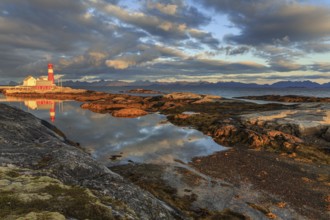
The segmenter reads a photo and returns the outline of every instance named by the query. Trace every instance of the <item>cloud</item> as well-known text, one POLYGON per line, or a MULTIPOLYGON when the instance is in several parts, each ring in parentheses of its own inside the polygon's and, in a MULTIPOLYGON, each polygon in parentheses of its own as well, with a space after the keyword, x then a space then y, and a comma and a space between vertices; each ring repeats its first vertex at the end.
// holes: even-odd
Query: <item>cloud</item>
POLYGON ((107 59, 106 64, 108 67, 112 67, 116 69, 125 69, 131 66, 138 65, 140 65, 149 61, 152 61, 158 58, 161 55, 155 50, 147 48, 145 51, 141 51, 140 53, 136 54, 131 54, 120 56, 117 58, 113 60, 108 60, 107 59))
POLYGON ((226 14, 233 26, 234 26, 240 30, 240 34, 233 34, 226 37, 227 41, 241 44, 256 45, 265 44, 270 44, 274 41, 280 41, 284 39, 290 39, 291 42, 296 42, 319 39, 330 36, 330 8, 326 6, 313 5, 293 0, 279 0, 275 1, 271 0, 240 0, 236 1, 218 0, 200 0, 205 6, 214 8, 218 12, 226 14))
POLYGON ((269 71, 268 67, 258 63, 252 61, 238 62, 228 62, 220 60, 203 58, 199 59, 193 58, 182 60, 174 62, 167 61, 160 63, 160 62, 153 65, 152 67, 156 69, 166 69, 167 72, 184 74, 194 76, 198 76, 214 74, 230 74, 234 72, 238 74, 255 73, 264 73, 269 71))
POLYGON ((298 48, 302 50, 307 52, 308 53, 326 53, 330 52, 330 43, 324 42, 311 41, 309 42, 305 42, 298 45, 298 48))
POLYGON ((176 49, 168 47, 157 45, 148 45, 150 46, 144 45, 140 45, 137 47, 138 51, 136 53, 132 54, 128 53, 115 58, 115 59, 110 60, 106 60, 106 62, 105 62, 108 67, 112 67, 116 69, 124 69, 137 65, 142 65, 156 60, 157 59, 166 58, 183 59, 188 58, 188 56, 182 52, 176 49))
MULTIPOLYGON (((150 15, 140 12, 131 12, 120 7, 115 5, 108 4, 104 7, 104 11, 108 13, 108 15, 114 16, 122 21, 140 28, 152 34, 157 35, 161 37, 168 37, 180 39, 187 39, 190 37, 192 37, 200 40, 206 43, 211 41, 209 39, 203 40, 206 38, 213 38, 210 34, 200 30, 193 28, 188 27, 186 23, 182 23, 169 21, 156 16, 150 15)), ((218 42, 215 38, 213 42, 218 42)))
POLYGON ((149 1, 149 6, 139 11, 131 11, 116 5, 117 1, 94 0, 78 1, 67 1, 63 0, 53 1, 29 0, 25 1, 13 0, 5 0, 0 2, 0 43, 1 47, 0 58, 0 68, 2 77, 17 77, 22 78, 27 74, 32 74, 37 76, 45 74, 47 62, 55 63, 56 71, 65 74, 64 78, 83 78, 92 74, 106 78, 115 74, 115 70, 124 70, 130 68, 137 69, 143 74, 142 66, 151 65, 163 60, 178 60, 187 59, 188 55, 180 49, 173 48, 184 46, 185 42, 192 39, 200 45, 204 44, 216 48, 219 43, 210 33, 200 30, 198 26, 209 21, 207 17, 202 15, 196 8, 187 6, 183 1, 149 1), (200 18, 195 17, 200 14, 200 18))
POLYGON ((311 69, 318 72, 326 72, 330 73, 330 62, 318 62, 320 63, 316 63, 312 65, 311 64, 311 69))
POLYGON ((311 70, 327 73, 328 65, 311 61, 312 65, 296 63, 298 59, 309 53, 326 53, 330 52, 329 41, 329 8, 305 3, 301 1, 240 0, 236 1, 214 0, 199 0, 208 9, 198 6, 195 1, 179 0, 143 0, 134 2, 136 7, 123 6, 123 2, 116 0, 85 0, 73 1, 59 0, 55 1, 31 0, 1 0, 0 5, 0 73, 2 79, 13 79, 19 81, 27 74, 39 76, 46 74, 48 61, 54 63, 56 73, 63 74, 63 79, 98 79, 102 78, 121 79, 154 79, 213 76, 235 74, 244 78, 244 75, 311 70), (223 42, 216 38, 217 30, 210 31, 210 22, 215 22, 210 7, 219 13, 227 15, 232 26, 240 31, 225 37, 223 42), (229 56, 244 55, 235 57, 235 61, 231 61, 229 56), (251 56, 256 56, 261 62, 259 63, 251 56), (221 60, 222 55, 226 55, 225 60, 221 60))
POLYGON ((160 12, 167 15, 175 15, 177 13, 178 5, 174 4, 167 4, 155 3, 151 1, 148 1, 147 4, 147 8, 150 9, 156 9, 160 12))
POLYGON ((237 47, 228 46, 224 48, 222 48, 226 51, 226 55, 241 55, 246 53, 250 51, 251 49, 250 47, 246 46, 241 46, 237 47))
POLYGON ((265 61, 273 71, 288 72, 299 70, 306 70, 309 68, 307 64, 300 64, 295 61, 308 56, 312 53, 330 53, 330 48, 329 44, 330 36, 330 6, 324 4, 319 5, 310 1, 286 0, 239 0, 235 1, 219 0, 199 0, 199 2, 208 8, 212 8, 216 12, 222 15, 226 15, 230 23, 230 26, 236 28, 238 31, 226 34, 223 39, 228 45, 221 48, 228 55, 234 55, 243 54, 249 52, 254 55, 265 61))
POLYGON ((287 72, 299 70, 306 70, 306 67, 297 63, 294 62, 290 60, 280 59, 278 60, 274 60, 270 62, 271 68, 276 71, 281 72, 287 72))
POLYGON ((108 67, 112 67, 116 69, 124 69, 128 68, 128 67, 136 64, 137 63, 131 60, 108 60, 107 59, 106 64, 108 67))
POLYGON ((185 32, 187 28, 184 24, 179 24, 166 21, 162 20, 155 16, 149 16, 143 13, 139 12, 130 12, 118 6, 109 4, 104 7, 104 11, 108 13, 108 14, 117 18, 124 22, 134 25, 143 29, 147 31, 152 34, 161 35, 163 34, 170 35, 177 38, 186 38, 185 32))

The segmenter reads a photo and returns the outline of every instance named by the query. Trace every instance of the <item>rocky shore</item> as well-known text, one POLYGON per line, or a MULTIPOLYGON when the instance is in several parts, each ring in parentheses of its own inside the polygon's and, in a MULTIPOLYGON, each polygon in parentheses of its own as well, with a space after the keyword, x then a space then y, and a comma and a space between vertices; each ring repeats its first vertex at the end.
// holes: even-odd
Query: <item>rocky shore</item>
MULTIPOLYGON (((135 164, 110 168, 146 190, 175 209, 176 216, 182 216, 196 218, 228 218, 237 219, 328 219, 330 210, 330 167, 330 106, 326 98, 303 97, 289 96, 285 98, 269 99, 277 101, 290 100, 294 102, 313 102, 290 105, 274 104, 258 104, 237 100, 226 99, 216 96, 202 95, 190 93, 174 93, 161 96, 133 96, 125 94, 113 94, 88 91, 80 94, 41 94, 49 98, 78 100, 84 103, 80 107, 99 113, 109 113, 117 117, 136 117, 155 112, 159 112, 167 116, 168 120, 175 125, 192 127, 210 136, 219 144, 232 148, 231 150, 200 158, 195 158, 189 165, 172 167, 156 167, 152 165, 141 165, 135 164), (207 201, 213 199, 222 205, 208 209, 207 201), (173 183, 173 178, 165 178, 172 174, 180 177, 181 183, 173 183), (217 192, 217 199, 211 195, 205 196, 205 189, 217 192), (213 188, 205 188, 205 184, 209 186, 213 184, 213 188), (149 173, 150 169, 155 171, 149 173), (222 200, 218 198, 227 198, 222 200)), ((29 97, 33 97, 38 95, 29 93, 9 94, 11 95, 29 97)))

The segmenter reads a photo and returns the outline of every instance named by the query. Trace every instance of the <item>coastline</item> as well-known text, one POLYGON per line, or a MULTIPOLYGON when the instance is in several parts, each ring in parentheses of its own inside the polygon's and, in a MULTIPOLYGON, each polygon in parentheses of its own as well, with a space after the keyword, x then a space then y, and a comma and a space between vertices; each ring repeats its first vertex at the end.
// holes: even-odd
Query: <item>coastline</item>
MULTIPOLYGON (((59 93, 51 94, 42 94, 42 97, 61 99, 70 99, 85 102, 80 107, 101 113, 109 113, 113 115, 118 111, 124 109, 129 110, 138 109, 148 113, 159 112, 166 115, 171 123, 181 126, 189 126, 201 131, 205 134, 211 136, 219 144, 234 148, 230 151, 219 153, 206 157, 194 159, 190 165, 202 173, 217 179, 224 179, 232 184, 240 186, 251 184, 253 189, 269 193, 274 201, 271 205, 265 203, 250 205, 250 209, 263 209, 262 213, 268 218, 272 217, 274 206, 283 201, 299 213, 308 218, 326 219, 328 210, 327 196, 330 177, 326 174, 329 169, 329 145, 328 132, 330 132, 328 124, 322 124, 323 116, 322 111, 315 115, 314 124, 307 129, 297 126, 303 119, 295 118, 296 123, 281 120, 289 116, 293 112, 300 111, 302 115, 320 108, 319 102, 316 106, 296 105, 289 106, 278 104, 267 104, 261 105, 235 100, 226 99, 219 97, 186 93, 178 93, 161 96, 146 97, 86 91, 80 94, 63 94, 59 93), (295 185, 300 183, 309 195, 310 202, 304 199, 303 191, 294 190, 295 185), (284 178, 287 182, 286 186, 280 185, 284 178), (273 184, 279 188, 266 187, 273 184), (199 114, 186 114, 186 112, 194 112, 199 114), (291 113, 279 117, 284 112, 291 113), (267 169, 270 167, 276 167, 279 169, 267 169), (302 170, 309 168, 312 172, 302 170), (316 186, 319 191, 313 192, 316 186), (285 175, 280 174, 285 169, 285 175), (301 208, 303 204, 305 208, 301 208)), ((142 176, 134 180, 130 178, 133 174, 119 168, 114 168, 119 173, 134 182, 138 181, 147 182, 142 176)), ((15 96, 31 97, 41 95, 24 93, 15 96)), ((280 214, 285 211, 274 210, 280 214)), ((158 197, 157 192, 152 192, 158 197)))

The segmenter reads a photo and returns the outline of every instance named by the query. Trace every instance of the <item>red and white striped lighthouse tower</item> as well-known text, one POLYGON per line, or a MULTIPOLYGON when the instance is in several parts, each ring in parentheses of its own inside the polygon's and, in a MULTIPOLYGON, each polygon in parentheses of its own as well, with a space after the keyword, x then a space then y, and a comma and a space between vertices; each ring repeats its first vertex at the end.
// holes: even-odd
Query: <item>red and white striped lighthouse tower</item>
POLYGON ((52 81, 53 84, 55 84, 54 76, 53 65, 54 64, 49 63, 48 66, 48 81, 52 81))

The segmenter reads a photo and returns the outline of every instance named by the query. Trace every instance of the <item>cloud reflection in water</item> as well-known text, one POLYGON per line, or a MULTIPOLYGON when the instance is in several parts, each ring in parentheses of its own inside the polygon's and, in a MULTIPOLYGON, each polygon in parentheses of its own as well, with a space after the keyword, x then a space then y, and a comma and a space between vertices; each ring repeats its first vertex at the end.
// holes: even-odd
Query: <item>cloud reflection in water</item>
MULTIPOLYGON (((209 155, 217 151, 224 150, 225 148, 217 144, 209 137, 196 130, 178 127, 168 123, 162 123, 166 117, 158 114, 153 114, 138 118, 130 119, 112 117, 111 115, 94 113, 88 110, 84 110, 79 107, 80 103, 74 102, 65 102, 64 107, 64 112, 57 113, 57 118, 54 124, 66 134, 69 139, 80 143, 82 147, 87 148, 96 159, 105 163, 118 164, 127 163, 129 160, 140 163, 164 163, 162 162, 170 163, 177 159, 186 162, 190 161, 193 157, 209 155), (122 155, 115 161, 111 161, 109 158, 113 155, 122 155)), ((48 121, 47 112, 39 111, 31 111, 38 117, 48 121)))

